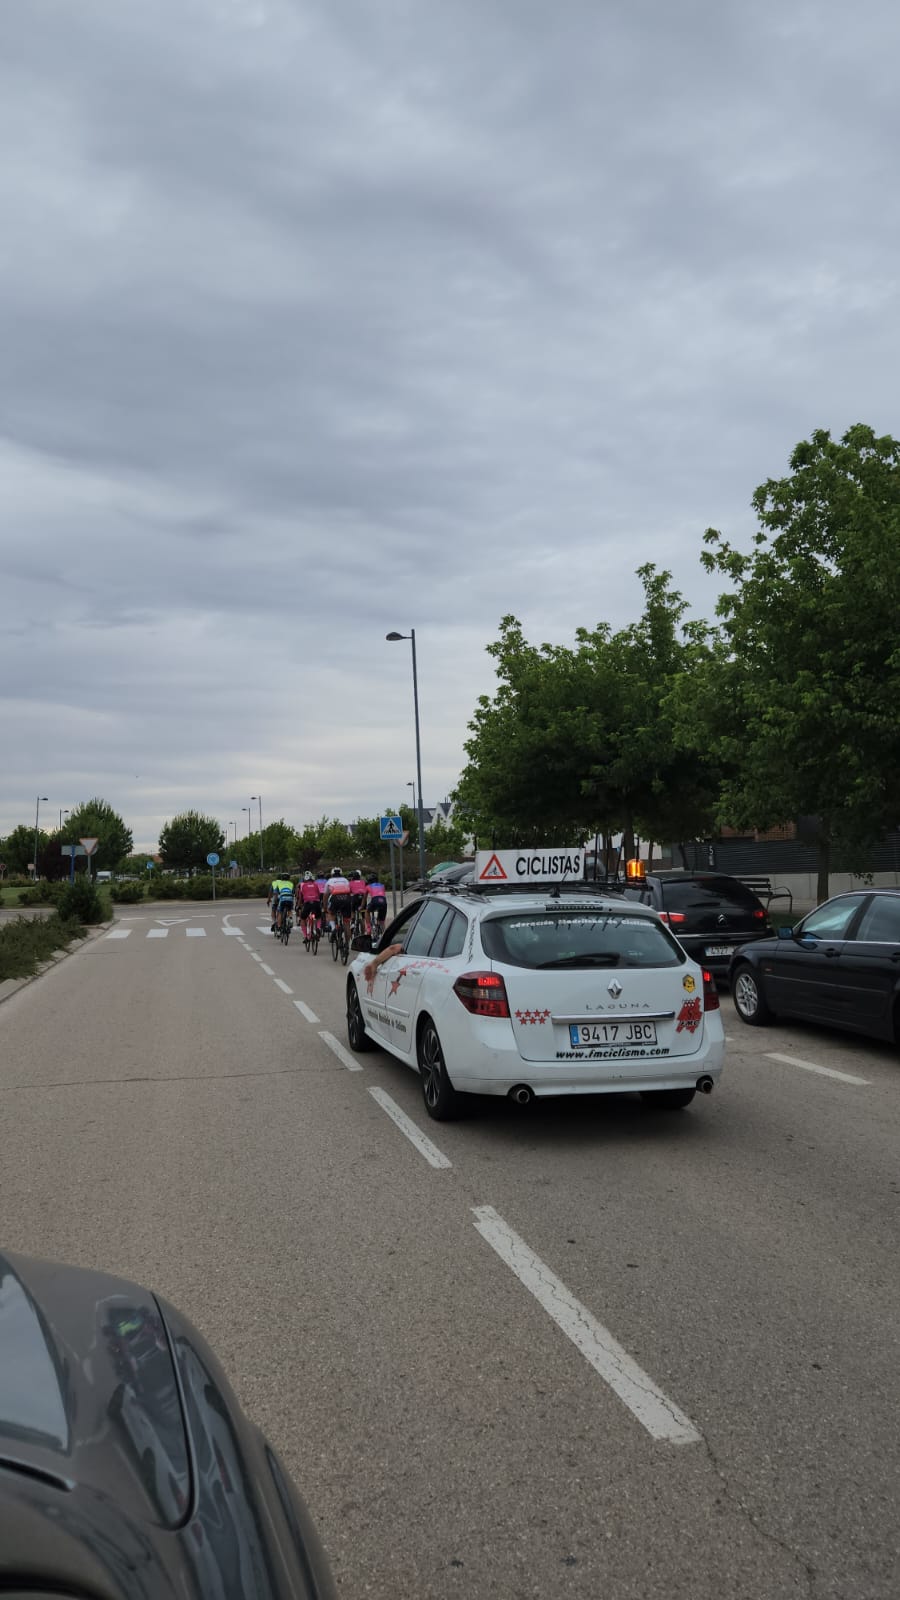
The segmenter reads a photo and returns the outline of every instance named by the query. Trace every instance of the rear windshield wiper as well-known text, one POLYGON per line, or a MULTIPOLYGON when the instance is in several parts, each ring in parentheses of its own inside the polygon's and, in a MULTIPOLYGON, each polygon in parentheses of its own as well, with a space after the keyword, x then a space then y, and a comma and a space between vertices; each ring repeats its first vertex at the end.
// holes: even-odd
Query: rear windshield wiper
POLYGON ((604 952, 602 953, 588 953, 559 958, 539 963, 535 970, 546 970, 556 968, 601 966, 606 967, 618 965, 620 958, 619 952, 604 952))

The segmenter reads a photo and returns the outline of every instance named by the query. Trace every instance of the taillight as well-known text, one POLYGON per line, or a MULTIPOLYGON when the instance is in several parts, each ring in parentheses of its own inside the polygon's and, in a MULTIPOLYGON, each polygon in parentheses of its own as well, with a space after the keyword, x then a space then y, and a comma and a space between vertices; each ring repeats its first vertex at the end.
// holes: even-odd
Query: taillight
POLYGON ((472 1014, 491 1017, 510 1018, 510 1010, 503 977, 491 972, 468 972, 461 975, 454 984, 454 992, 467 1010, 472 1014))
POLYGON ((764 909, 760 908, 761 909, 754 910, 752 914, 754 919, 759 920, 765 920, 766 916, 766 913, 764 909))
POLYGON ((686 914, 677 912, 667 912, 663 911, 659 913, 660 919, 669 924, 683 924, 686 920, 686 914))
POLYGON ((703 978, 704 1012, 720 1009, 720 1000, 716 984, 712 974, 709 970, 703 968, 703 978))

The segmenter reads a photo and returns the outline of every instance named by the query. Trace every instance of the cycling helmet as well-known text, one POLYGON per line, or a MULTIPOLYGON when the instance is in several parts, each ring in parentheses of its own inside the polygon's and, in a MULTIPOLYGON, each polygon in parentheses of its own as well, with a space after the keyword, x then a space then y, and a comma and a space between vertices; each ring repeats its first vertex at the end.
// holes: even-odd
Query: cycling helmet
POLYGON ((331 871, 330 877, 334 878, 339 877, 343 877, 344 875, 342 868, 338 867, 334 867, 331 871))
POLYGON ((303 873, 303 881, 308 882, 313 881, 313 874, 310 870, 303 873))

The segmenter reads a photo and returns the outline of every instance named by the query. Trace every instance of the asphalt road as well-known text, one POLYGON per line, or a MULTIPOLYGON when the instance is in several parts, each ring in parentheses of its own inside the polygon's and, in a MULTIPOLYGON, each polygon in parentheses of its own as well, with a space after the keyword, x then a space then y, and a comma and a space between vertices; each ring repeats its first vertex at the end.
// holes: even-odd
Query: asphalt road
POLYGON ((416 1075, 380 1052, 347 1063, 322 1034, 343 1040, 344 969, 268 938, 259 908, 213 907, 123 908, 115 927, 0 1006, 1 1217, 6 1246, 136 1276, 181 1305, 213 1341, 247 1407, 281 1449, 317 1519, 345 1599, 448 1596, 598 1600, 758 1600, 786 1596, 895 1600, 900 1590, 900 1226, 900 1066, 892 1050, 800 1026, 747 1030, 724 1001, 730 1052, 721 1088, 683 1113, 649 1113, 627 1097, 518 1108, 488 1101, 468 1121, 438 1127, 424 1116, 416 1075))

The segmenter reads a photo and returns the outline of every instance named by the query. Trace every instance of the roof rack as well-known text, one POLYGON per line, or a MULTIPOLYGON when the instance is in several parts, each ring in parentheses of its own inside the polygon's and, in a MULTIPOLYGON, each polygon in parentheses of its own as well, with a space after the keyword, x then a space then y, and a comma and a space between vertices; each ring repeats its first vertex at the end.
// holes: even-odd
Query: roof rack
POLYGON ((493 882, 480 883, 469 881, 443 883, 437 879, 430 882, 425 889, 416 892, 424 894, 435 893, 470 895, 480 898, 487 896, 505 897, 514 894, 528 894, 558 898, 563 895, 580 894, 596 897, 608 894, 622 894, 626 886, 622 881, 606 880, 594 882, 581 879, 568 881, 542 880, 525 883, 493 882))

